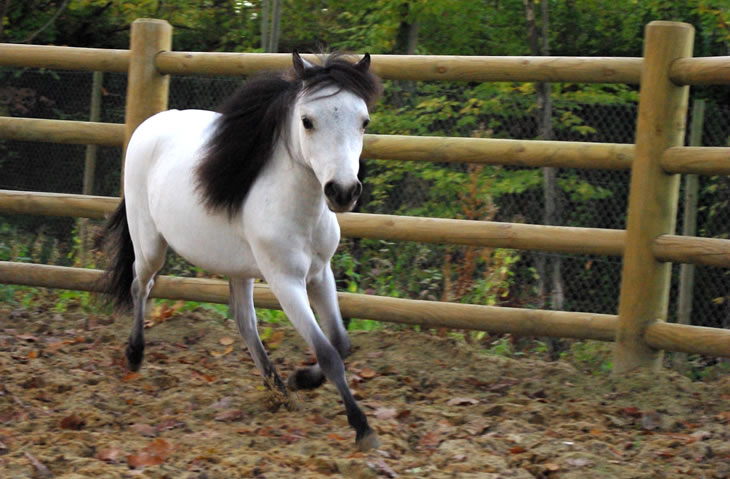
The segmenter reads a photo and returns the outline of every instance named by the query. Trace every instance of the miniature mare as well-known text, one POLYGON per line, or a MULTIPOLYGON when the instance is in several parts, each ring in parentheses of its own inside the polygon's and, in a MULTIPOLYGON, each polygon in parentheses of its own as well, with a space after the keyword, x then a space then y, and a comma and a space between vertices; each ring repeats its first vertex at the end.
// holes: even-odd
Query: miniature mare
POLYGON ((129 368, 139 370, 144 350, 143 329, 146 303, 157 273, 163 265, 168 245, 192 264, 229 277, 230 308, 240 332, 277 405, 292 405, 288 390, 315 388, 328 379, 335 385, 343 399, 349 424, 356 430, 356 444, 362 451, 379 446, 377 437, 346 384, 343 361, 351 345, 342 324, 330 260, 339 242, 340 232, 335 212, 351 211, 363 188, 357 177, 365 127, 369 124, 368 108, 380 92, 379 80, 369 71, 370 58, 367 54, 355 64, 338 55, 329 55, 321 66, 312 64, 293 53, 293 69, 284 74, 264 74, 252 78, 224 104, 220 113, 192 110, 162 112, 144 121, 133 134, 127 148, 124 175, 124 198, 107 223, 105 235, 113 240, 114 250, 104 289, 114 297, 116 305, 133 309, 134 321, 126 351, 129 368), (279 301, 286 315, 314 352, 319 363, 297 371, 284 383, 269 359, 258 335, 252 292, 255 278, 264 278, 279 301))

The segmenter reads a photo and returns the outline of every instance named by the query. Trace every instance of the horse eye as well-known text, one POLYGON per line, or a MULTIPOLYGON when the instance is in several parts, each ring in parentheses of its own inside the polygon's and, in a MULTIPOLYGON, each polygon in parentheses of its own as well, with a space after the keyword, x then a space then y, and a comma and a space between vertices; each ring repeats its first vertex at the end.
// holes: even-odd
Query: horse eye
POLYGON ((305 129, 309 130, 313 128, 313 124, 311 120, 309 118, 305 117, 303 118, 302 119, 302 123, 305 129))
POLYGON ((367 128, 370 122, 370 119, 365 119, 363 122, 363 129, 367 128))

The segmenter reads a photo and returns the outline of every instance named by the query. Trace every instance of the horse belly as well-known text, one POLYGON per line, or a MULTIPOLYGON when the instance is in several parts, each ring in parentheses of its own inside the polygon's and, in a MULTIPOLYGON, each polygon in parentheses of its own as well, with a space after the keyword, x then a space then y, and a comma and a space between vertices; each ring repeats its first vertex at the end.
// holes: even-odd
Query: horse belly
POLYGON ((189 166, 179 156, 173 168, 165 168, 155 172, 155 183, 162 186, 161 191, 175 191, 174 195, 149 193, 151 214, 159 232, 171 248, 187 261, 209 272, 234 277, 260 277, 260 273, 254 259, 250 246, 244 237, 241 222, 236 218, 228 218, 227 214, 210 213, 201 205, 198 194, 193 185, 191 172, 185 170, 192 167, 192 162, 189 166))

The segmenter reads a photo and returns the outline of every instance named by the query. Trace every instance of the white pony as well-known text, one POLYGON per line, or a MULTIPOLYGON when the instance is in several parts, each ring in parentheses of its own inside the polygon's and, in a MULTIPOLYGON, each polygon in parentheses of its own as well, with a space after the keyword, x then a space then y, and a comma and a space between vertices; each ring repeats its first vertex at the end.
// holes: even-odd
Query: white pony
POLYGON ((149 118, 136 129, 127 148, 124 176, 124 199, 107 224, 106 235, 114 239, 114 252, 104 286, 117 305, 133 308, 134 322, 125 354, 131 370, 140 369, 144 348, 143 326, 147 299, 169 246, 194 265, 230 278, 230 309, 249 351, 270 390, 275 407, 292 404, 288 390, 318 387, 326 378, 336 386, 344 402, 348 421, 356 432, 356 444, 362 451, 379 446, 377 437, 346 384, 343 361, 351 345, 342 324, 330 262, 341 237, 335 213, 351 210, 363 189, 357 177, 365 127, 369 124, 368 108, 380 92, 379 80, 369 71, 369 54, 354 65, 338 55, 329 55, 321 66, 304 61, 295 51, 292 70, 284 74, 269 74, 253 77, 223 105, 221 113, 200 110, 166 111, 149 118), (318 365, 296 371, 284 384, 267 355, 257 331, 252 292, 255 277, 266 280, 289 319, 315 353, 318 365), (324 330, 320 329, 310 302, 324 330))

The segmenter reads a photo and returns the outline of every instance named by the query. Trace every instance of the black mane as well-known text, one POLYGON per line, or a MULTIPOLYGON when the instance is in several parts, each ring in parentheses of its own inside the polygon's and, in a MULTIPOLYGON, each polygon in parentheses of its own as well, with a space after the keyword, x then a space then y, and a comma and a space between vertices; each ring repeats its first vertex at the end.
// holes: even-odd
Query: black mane
MULTIPOLYGON (((273 148, 281 133, 281 129, 298 94, 303 91, 314 92, 331 85, 350 91, 364 100, 368 106, 372 105, 380 93, 380 81, 368 70, 369 60, 355 64, 345 61, 340 54, 330 54, 322 65, 295 68, 285 73, 264 73, 252 77, 219 108, 221 115, 216 121, 212 135, 206 146, 205 153, 196 170, 196 183, 204 204, 210 212, 226 209, 230 217, 240 209, 247 194, 260 171, 272 154, 273 148)), ((299 57, 295 52, 294 61, 296 67, 299 57)))

